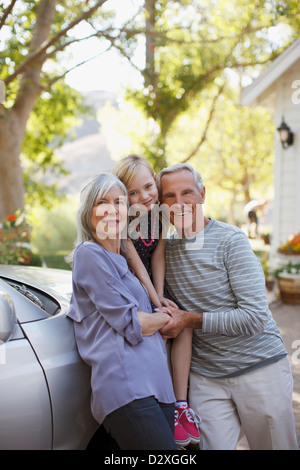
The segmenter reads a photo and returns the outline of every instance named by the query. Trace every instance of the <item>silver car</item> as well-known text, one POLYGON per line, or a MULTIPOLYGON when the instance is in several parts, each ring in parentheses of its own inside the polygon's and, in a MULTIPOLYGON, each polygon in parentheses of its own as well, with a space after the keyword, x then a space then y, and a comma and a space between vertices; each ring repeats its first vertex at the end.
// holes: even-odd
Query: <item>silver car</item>
POLYGON ((75 342, 72 323, 66 316, 71 290, 71 272, 55 269, 0 265, 0 450, 23 449, 85 449, 98 427, 90 412, 90 370, 79 357, 75 342))

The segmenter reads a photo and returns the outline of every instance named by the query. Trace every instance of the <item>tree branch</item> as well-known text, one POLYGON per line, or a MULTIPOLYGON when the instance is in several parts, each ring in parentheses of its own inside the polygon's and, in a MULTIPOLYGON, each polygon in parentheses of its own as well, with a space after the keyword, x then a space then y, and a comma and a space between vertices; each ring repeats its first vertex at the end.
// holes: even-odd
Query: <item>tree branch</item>
POLYGON ((48 90, 53 84, 64 77, 73 70, 79 67, 105 53, 112 47, 112 44, 110 44, 105 51, 103 51, 90 58, 83 61, 75 65, 61 74, 51 79, 46 86, 43 86, 42 89, 44 91, 48 90))
POLYGON ((198 151, 203 143, 205 142, 209 126, 213 117, 214 111, 215 111, 216 103, 219 97, 222 93, 224 89, 225 85, 225 81, 219 88, 218 92, 214 97, 211 106, 208 118, 206 122, 206 124, 201 137, 199 141, 192 151, 189 154, 181 163, 187 163, 198 151))
POLYGON ((38 48, 32 53, 27 56, 27 58, 22 65, 15 70, 15 72, 4 80, 6 86, 20 74, 24 72, 29 66, 43 57, 44 61, 46 56, 45 53, 48 48, 56 43, 61 37, 65 36, 67 32, 79 23, 84 20, 90 17, 98 8, 104 4, 108 0, 99 0, 95 5, 74 20, 67 26, 54 36, 46 41, 38 48))
POLYGON ((3 15, 0 20, 0 30, 5 23, 7 17, 12 11, 15 4, 17 0, 12 0, 10 4, 4 11, 3 15))

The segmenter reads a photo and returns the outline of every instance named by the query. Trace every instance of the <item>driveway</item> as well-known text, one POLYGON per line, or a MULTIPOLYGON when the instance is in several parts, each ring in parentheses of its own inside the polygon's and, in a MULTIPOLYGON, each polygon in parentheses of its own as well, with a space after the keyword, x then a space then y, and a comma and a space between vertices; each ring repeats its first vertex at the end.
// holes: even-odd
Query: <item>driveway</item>
MULTIPOLYGON (((300 304, 296 305, 285 304, 280 301, 275 301, 270 304, 270 308, 273 314, 273 316, 282 335, 285 346, 289 354, 288 358, 289 358, 292 370, 294 381, 293 406, 296 424, 296 428, 299 447, 300 445, 300 304)), ((246 440, 244 437, 239 443, 238 448, 240 450, 246 450, 249 448, 246 440)))

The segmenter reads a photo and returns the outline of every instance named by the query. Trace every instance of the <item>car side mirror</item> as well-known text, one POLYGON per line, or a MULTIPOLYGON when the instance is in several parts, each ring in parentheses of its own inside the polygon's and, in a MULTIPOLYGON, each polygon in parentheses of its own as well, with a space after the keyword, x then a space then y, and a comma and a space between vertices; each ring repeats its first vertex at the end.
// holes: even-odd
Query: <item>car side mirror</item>
POLYGON ((11 298, 6 292, 0 291, 0 344, 7 342, 12 336, 14 332, 17 325, 17 320, 14 306, 13 302, 11 298))

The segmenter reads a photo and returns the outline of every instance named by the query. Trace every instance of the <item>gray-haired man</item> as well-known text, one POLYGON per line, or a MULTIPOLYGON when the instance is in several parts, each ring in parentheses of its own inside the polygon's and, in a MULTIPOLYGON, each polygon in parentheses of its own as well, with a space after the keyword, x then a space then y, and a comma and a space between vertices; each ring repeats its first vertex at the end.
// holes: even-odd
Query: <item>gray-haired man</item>
POLYGON ((173 318, 162 331, 165 336, 175 337, 186 327, 194 327, 193 350, 191 365, 189 400, 191 407, 203 418, 200 449, 235 449, 242 427, 252 449, 298 449, 292 407, 292 376, 282 339, 268 306, 265 294, 264 276, 259 262, 252 250, 245 235, 236 227, 205 217, 203 211, 205 191, 201 177, 191 166, 178 164, 160 171, 157 179, 161 201, 170 211, 170 220, 177 232, 166 242, 166 287, 180 306, 180 310, 171 309, 173 318))

